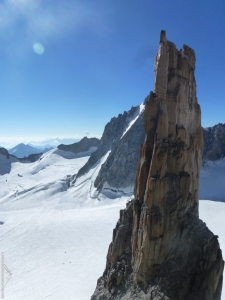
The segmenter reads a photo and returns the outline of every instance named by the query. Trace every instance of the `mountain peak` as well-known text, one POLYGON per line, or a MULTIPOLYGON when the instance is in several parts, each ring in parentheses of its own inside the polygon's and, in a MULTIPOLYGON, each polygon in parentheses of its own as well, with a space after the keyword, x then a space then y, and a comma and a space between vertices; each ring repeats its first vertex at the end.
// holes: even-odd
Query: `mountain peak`
POLYGON ((196 96, 196 83, 194 74, 195 64, 195 55, 193 50, 185 45, 182 50, 178 51, 173 43, 166 40, 165 31, 160 34, 160 44, 155 63, 155 88, 146 102, 144 116, 145 141, 140 150, 140 156, 136 176, 134 195, 134 199, 129 202, 124 210, 120 212, 120 217, 113 232, 113 238, 108 250, 106 267, 102 277, 98 281, 92 300, 147 299, 166 299, 170 300, 187 299, 194 299, 203 300, 208 299, 221 300, 223 270, 224 264, 217 238, 199 218, 198 205, 198 182, 201 164, 201 152, 203 148, 203 137, 201 123, 201 112, 196 96))

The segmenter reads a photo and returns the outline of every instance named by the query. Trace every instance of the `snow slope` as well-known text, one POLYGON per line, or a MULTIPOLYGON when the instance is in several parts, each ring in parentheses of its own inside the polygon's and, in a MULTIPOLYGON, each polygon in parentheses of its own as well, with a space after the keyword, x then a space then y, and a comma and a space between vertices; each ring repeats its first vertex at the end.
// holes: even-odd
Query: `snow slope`
POLYGON ((12 273, 12 277, 5 289, 5 300, 36 300, 40 299, 57 300, 85 300, 89 299, 95 287, 97 278, 101 275, 104 269, 106 253, 112 237, 112 230, 118 218, 118 210, 124 205, 114 205, 88 209, 78 209, 63 210, 47 207, 0 213, 0 219, 5 222, 1 227, 0 246, 1 253, 4 250, 5 263, 12 273), (110 209, 110 218, 108 218, 108 212, 110 209))
POLYGON ((128 125, 122 135, 120 139, 122 139, 122 138, 129 130, 138 118, 139 116, 140 118, 141 113, 144 111, 145 105, 143 102, 139 107, 139 108, 134 116, 129 120, 128 121, 128 125))
MULTIPOLYGON (((34 300, 43 299, 60 300, 64 299, 69 300, 89 300, 95 288, 97 279, 102 273, 104 269, 107 250, 112 237, 112 231, 115 225, 119 215, 119 210, 125 206, 125 202, 123 200, 118 204, 112 203, 111 205, 94 208, 86 208, 63 210, 47 207, 15 211, 7 211, 0 214, 0 219, 5 223, 1 225, 0 248, 1 252, 4 251, 5 263, 12 273, 12 278, 5 289, 5 299, 10 300, 34 300)), ((218 234, 222 249, 225 249, 225 233, 224 226, 220 225, 224 223, 225 203, 206 201, 200 201, 200 216, 208 225, 212 231, 218 234)), ((225 300, 225 295, 221 298, 225 300)))
POLYGON ((26 209, 30 207, 42 206, 47 201, 51 200, 56 203, 60 202, 62 192, 66 192, 69 187, 71 179, 83 164, 87 161, 88 157, 83 157, 76 159, 74 154, 63 151, 54 150, 54 149, 44 154, 37 162, 26 164, 22 164, 18 162, 12 164, 12 168, 11 172, 0 177, 0 204, 1 210, 5 210, 26 209), (67 159, 63 158, 67 156, 67 159))
MULTIPOLYGON (((74 157, 72 153, 65 153, 52 150, 42 156, 40 160, 31 164, 12 163, 12 169, 10 174, 0 176, 0 241, 0 252, 4 252, 5 263, 12 273, 12 277, 5 289, 5 300, 38 300, 42 299, 55 300, 89 300, 95 288, 97 279, 103 273, 107 251, 112 237, 112 231, 119 216, 119 211, 131 197, 120 194, 120 198, 110 199, 105 195, 98 194, 93 184, 102 164, 107 158, 109 152, 87 173, 74 183, 74 175, 83 164, 87 161, 88 157, 74 157)), ((200 216, 213 232, 219 236, 219 241, 225 254, 225 228, 224 230, 225 203, 202 200, 200 204, 200 216)), ((201 182, 202 191, 208 187, 210 181, 213 186, 219 176, 212 176, 207 182, 210 172, 210 165, 206 169, 208 175, 201 177, 207 179, 201 182)), ((221 299, 225 300, 225 293, 221 299)), ((223 166, 222 162, 219 166, 223 166)))

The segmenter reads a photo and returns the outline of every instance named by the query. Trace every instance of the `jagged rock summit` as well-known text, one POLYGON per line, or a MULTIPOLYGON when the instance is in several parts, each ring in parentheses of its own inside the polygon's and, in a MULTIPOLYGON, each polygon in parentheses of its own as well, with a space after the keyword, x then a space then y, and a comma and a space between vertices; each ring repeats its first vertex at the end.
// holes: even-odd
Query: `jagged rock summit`
POLYGON ((167 41, 165 31, 161 31, 159 49, 155 63, 155 83, 154 90, 146 102, 144 117, 145 141, 141 147, 134 192, 135 198, 127 204, 126 208, 120 212, 120 218, 113 232, 113 239, 109 247, 105 271, 98 281, 92 300, 118 299, 123 300, 133 299, 192 300, 220 300, 221 296, 224 263, 217 238, 198 217, 198 181, 201 163, 201 152, 203 148, 203 135, 201 125, 201 112, 196 96, 196 83, 194 75, 195 65, 195 52, 185 44, 179 52, 173 43, 167 41))

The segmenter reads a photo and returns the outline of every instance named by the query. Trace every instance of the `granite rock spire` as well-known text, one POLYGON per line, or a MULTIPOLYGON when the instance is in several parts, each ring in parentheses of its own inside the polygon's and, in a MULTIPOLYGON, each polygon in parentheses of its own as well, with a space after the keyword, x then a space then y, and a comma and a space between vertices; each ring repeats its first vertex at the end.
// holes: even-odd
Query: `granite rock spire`
POLYGON ((92 300, 125 299, 217 300, 221 299, 222 279, 224 262, 217 238, 198 217, 198 182, 201 163, 201 154, 203 147, 203 136, 201 124, 201 111, 196 97, 195 64, 195 52, 185 44, 181 50, 177 50, 175 45, 167 40, 165 31, 161 31, 159 48, 155 63, 155 79, 154 92, 151 92, 146 102, 144 116, 145 141, 140 150, 140 156, 136 176, 134 192, 135 198, 127 204, 126 208, 120 212, 120 218, 113 232, 113 239, 109 247, 105 271, 98 281, 92 300))

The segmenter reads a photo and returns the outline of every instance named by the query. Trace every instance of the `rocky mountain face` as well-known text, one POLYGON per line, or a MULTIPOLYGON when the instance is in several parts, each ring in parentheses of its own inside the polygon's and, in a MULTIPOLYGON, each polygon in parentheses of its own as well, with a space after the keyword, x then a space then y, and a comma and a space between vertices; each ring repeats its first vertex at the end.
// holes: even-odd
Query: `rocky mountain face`
POLYGON ((142 119, 138 116, 142 115, 143 105, 142 106, 132 107, 130 111, 119 114, 117 118, 113 117, 107 125, 106 125, 97 151, 92 154, 86 164, 78 171, 77 177, 80 177, 86 173, 98 163, 98 161, 110 151, 108 158, 105 164, 103 164, 94 184, 100 190, 103 186, 105 182, 114 187, 117 186, 121 186, 125 187, 132 184, 135 175, 138 158, 138 153, 136 150, 143 141, 143 132, 139 130, 142 126, 142 119), (132 121, 133 126, 130 129, 128 128, 132 121), (127 172, 128 168, 130 172, 127 172))
POLYGON ((210 300, 221 300, 222 279, 224 263, 217 238, 198 217, 198 182, 201 164, 201 152, 203 148, 203 137, 201 125, 201 113, 196 96, 196 84, 194 75, 195 65, 195 52, 185 44, 179 52, 173 43, 166 40, 165 32, 161 31, 159 49, 155 63, 155 86, 146 102, 144 117, 145 140, 140 152, 140 156, 136 176, 134 193, 135 197, 120 214, 119 220, 113 232, 113 238, 109 247, 105 271, 98 281, 92 300, 118 299, 123 300, 133 299, 210 300))
POLYGON ((26 157, 20 158, 19 161, 22 162, 31 162, 31 163, 36 161, 44 154, 42 153, 38 153, 36 154, 31 154, 26 157))
POLYGON ((84 137, 84 138, 79 141, 79 142, 68 145, 60 144, 57 148, 61 150, 68 151, 72 152, 76 154, 83 152, 87 152, 91 149, 91 153, 90 154, 97 150, 98 146, 99 148, 100 140, 96 138, 90 138, 84 137))
POLYGON ((14 155, 10 154, 9 154, 8 150, 2 147, 0 147, 0 175, 4 175, 5 174, 10 173, 11 169, 11 164, 15 162, 28 163, 34 162, 38 160, 43 154, 43 153, 32 154, 27 156, 28 157, 19 158, 14 155))
POLYGON ((98 175, 94 183, 98 190, 102 190, 105 183, 107 186, 120 188, 121 187, 125 187, 132 186, 134 182, 139 154, 138 148, 139 149, 144 140, 143 123, 143 113, 144 105, 141 105, 141 107, 137 107, 137 110, 133 118, 134 121, 132 126, 126 132, 122 137, 116 139, 111 146, 111 151, 106 161, 102 166, 98 175))
POLYGON ((0 153, 1 155, 6 157, 7 158, 11 157, 10 156, 8 152, 5 148, 1 147, 0 148, 0 153))
MULTIPOLYGON (((149 95, 141 106, 134 107, 129 111, 119 115, 119 116, 112 119, 105 127, 102 138, 99 142, 99 147, 97 151, 91 154, 90 158, 86 164, 78 173, 78 178, 87 173, 109 150, 110 152, 106 160, 102 165, 97 177, 95 180, 94 185, 100 191, 104 192, 104 189, 118 189, 122 190, 128 187, 132 190, 134 185, 135 178, 139 156, 140 145, 144 143, 145 135, 143 124, 143 115, 145 104, 149 100, 149 95)), ((204 146, 202 157, 203 162, 207 160, 215 160, 223 158, 225 155, 225 124, 219 124, 212 127, 203 128, 204 146)), ((78 143, 70 145, 60 145, 58 148, 66 151, 77 152, 76 148, 78 143)))
POLYGON ((5 174, 10 173, 11 169, 11 165, 13 162, 17 162, 20 160, 17 157, 10 155, 8 151, 5 148, 1 147, 0 148, 0 175, 4 175, 5 174))
POLYGON ((203 156, 203 160, 212 160, 212 161, 224 158, 225 154, 225 124, 220 123, 212 127, 204 128, 203 129, 204 139, 205 147, 204 145, 203 156))

